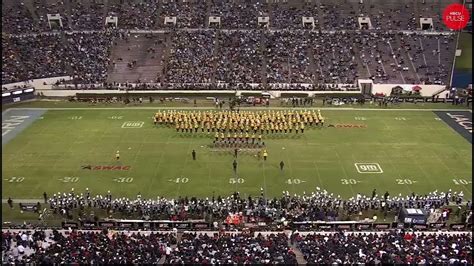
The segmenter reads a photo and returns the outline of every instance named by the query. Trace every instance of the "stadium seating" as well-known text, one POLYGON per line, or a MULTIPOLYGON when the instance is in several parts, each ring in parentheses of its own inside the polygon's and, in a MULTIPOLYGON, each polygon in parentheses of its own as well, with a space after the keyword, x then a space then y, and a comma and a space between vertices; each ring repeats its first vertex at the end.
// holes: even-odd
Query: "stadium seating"
POLYGON ((400 233, 393 231, 386 234, 375 234, 377 233, 363 234, 337 233, 330 235, 326 235, 310 234, 305 236, 301 236, 297 233, 292 236, 292 240, 302 252, 306 261, 310 264, 330 264, 334 263, 343 264, 359 264, 357 263, 379 264, 472 264, 472 259, 471 234, 459 234, 455 235, 443 234, 424 234, 400 233))
MULTIPOLYGON (((176 84, 216 83, 235 84, 355 84, 358 78, 371 78, 377 83, 400 84, 447 84, 449 80, 449 70, 452 65, 455 41, 453 36, 406 35, 383 33, 366 33, 326 34, 310 33, 306 36, 297 33, 283 32, 272 33, 259 31, 245 32, 224 32, 202 31, 200 32, 178 32, 172 36, 168 60, 164 61, 162 66, 165 70, 161 78, 163 83, 176 84)), ((19 36, 2 36, 2 84, 39 78, 69 75, 74 77, 74 82, 81 84, 95 84, 114 81, 107 78, 109 73, 114 73, 113 63, 121 59, 109 57, 117 42, 127 42, 125 35, 114 31, 93 33, 74 33, 65 35, 65 39, 59 35, 19 36)), ((127 80, 133 84, 137 80, 127 80)))
POLYGON ((289 237, 284 233, 273 233, 259 234, 255 236, 243 234, 183 233, 177 239, 174 233, 83 231, 67 231, 43 230, 23 231, 19 230, 11 231, 3 230, 2 235, 3 263, 66 264, 113 263, 155 263, 178 264, 248 264, 285 264, 294 265, 298 263, 319 264, 347 264, 362 263, 379 264, 383 263, 396 264, 409 264, 413 263, 430 264, 457 264, 468 265, 472 264, 472 233, 467 233, 415 233, 394 231, 371 233, 340 233, 312 234, 302 235, 296 232, 289 237))
MULTIPOLYGON (((163 46, 159 48, 161 60, 152 53, 142 54, 153 59, 159 67, 154 76, 145 81, 162 83, 259 84, 356 84, 357 79, 371 79, 376 83, 399 84, 448 84, 450 70, 454 58, 455 42, 453 35, 428 35, 417 31, 420 27, 419 18, 431 18, 435 29, 443 29, 438 13, 447 1, 425 1, 421 3, 409 1, 388 1, 384 4, 377 2, 358 4, 346 4, 325 0, 321 4, 292 1, 288 3, 269 3, 257 1, 241 2, 214 1, 210 4, 202 1, 171 1, 159 4, 157 0, 150 0, 141 2, 125 1, 119 3, 112 1, 107 4, 73 2, 64 4, 51 0, 45 5, 36 2, 32 4, 7 1, 2 11, 2 33, 29 34, 48 31, 56 28, 48 23, 47 14, 60 14, 62 21, 62 30, 105 30, 105 14, 118 17, 118 30, 153 30, 170 28, 164 24, 164 18, 177 17, 176 27, 193 31, 179 31, 155 37, 163 46), (207 22, 209 16, 221 17, 223 31, 209 31, 193 30, 208 28, 207 22), (359 15, 370 18, 373 28, 369 31, 357 31, 359 15), (300 31, 307 28, 302 23, 302 16, 315 18, 315 31, 300 31), (257 24, 257 17, 269 17, 269 28, 276 31, 262 31, 257 24)), ((28 80, 36 78, 68 75, 74 77, 73 82, 81 84, 112 82, 141 83, 136 75, 128 77, 114 68, 120 59, 112 55, 119 43, 129 43, 130 34, 120 34, 116 31, 72 33, 65 36, 43 34, 37 38, 32 35, 22 36, 2 35, 2 84, 28 80)), ((142 51, 140 47, 128 46, 129 51, 142 51)))

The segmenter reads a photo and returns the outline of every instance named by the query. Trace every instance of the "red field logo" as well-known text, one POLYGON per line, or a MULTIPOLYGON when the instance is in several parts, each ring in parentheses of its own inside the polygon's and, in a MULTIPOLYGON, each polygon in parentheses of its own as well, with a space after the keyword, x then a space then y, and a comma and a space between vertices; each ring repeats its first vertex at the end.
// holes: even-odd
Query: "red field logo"
POLYGON ((363 124, 336 124, 334 125, 329 125, 329 127, 342 128, 367 128, 367 125, 363 124))
POLYGON ((465 6, 461 4, 455 3, 457 4, 452 4, 447 6, 443 12, 443 21, 448 28, 454 30, 458 30, 463 29, 467 25, 470 18, 470 16, 469 12, 465 6))
POLYGON ((104 171, 113 170, 126 170, 124 171, 130 170, 131 166, 121 166, 97 165, 95 166, 91 165, 85 165, 81 166, 82 170, 106 170, 104 171))

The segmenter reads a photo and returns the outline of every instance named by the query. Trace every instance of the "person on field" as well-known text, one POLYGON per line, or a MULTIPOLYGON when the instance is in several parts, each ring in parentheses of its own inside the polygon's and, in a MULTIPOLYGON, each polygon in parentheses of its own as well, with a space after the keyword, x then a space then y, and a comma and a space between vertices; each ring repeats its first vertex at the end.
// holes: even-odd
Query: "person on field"
POLYGON ((263 154, 264 161, 266 161, 268 154, 266 150, 265 151, 264 149, 263 154))
POLYGON ((235 159, 233 162, 233 168, 234 172, 236 172, 237 166, 237 162, 235 159))
POLYGON ((12 201, 11 197, 9 197, 7 202, 10 208, 12 209, 13 207, 13 199, 12 201))
POLYGON ((192 150, 192 156, 193 160, 196 160, 196 154, 195 150, 192 150))
POLYGON ((47 203, 47 194, 45 191, 43 194, 44 199, 44 203, 47 203))
POLYGON ((280 163, 280 169, 282 172, 284 167, 284 163, 282 160, 280 163))
POLYGON ((237 158, 238 154, 238 150, 236 147, 234 150, 234 157, 237 158))
POLYGON ((116 153, 116 160, 118 161, 120 159, 120 155, 118 150, 116 153))

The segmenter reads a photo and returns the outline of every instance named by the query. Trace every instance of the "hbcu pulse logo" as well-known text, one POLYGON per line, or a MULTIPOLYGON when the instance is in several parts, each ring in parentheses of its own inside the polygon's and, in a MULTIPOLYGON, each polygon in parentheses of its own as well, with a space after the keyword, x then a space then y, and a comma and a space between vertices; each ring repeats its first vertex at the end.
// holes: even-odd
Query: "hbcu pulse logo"
POLYGON ((443 16, 442 16, 444 24, 450 29, 454 30, 458 30, 463 29, 467 25, 470 18, 470 16, 469 12, 465 6, 461 4, 452 4, 447 6, 443 12, 443 16))

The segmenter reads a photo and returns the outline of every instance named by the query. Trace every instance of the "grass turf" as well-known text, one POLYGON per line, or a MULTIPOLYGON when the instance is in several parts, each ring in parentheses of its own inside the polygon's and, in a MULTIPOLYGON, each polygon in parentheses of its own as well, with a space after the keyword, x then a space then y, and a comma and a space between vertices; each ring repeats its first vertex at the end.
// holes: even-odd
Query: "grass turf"
POLYGON ((214 195, 228 195, 237 190, 243 195, 259 195, 261 186, 269 197, 281 195, 284 190, 293 194, 310 193, 318 186, 344 198, 352 197, 357 193, 369 195, 375 187, 380 195, 389 190, 390 195, 449 190, 464 191, 467 198, 472 198, 472 161, 471 145, 431 112, 403 111, 385 111, 325 110, 321 112, 326 118, 326 124, 344 123, 357 124, 366 124, 368 128, 307 128, 304 135, 281 136, 265 139, 269 155, 268 162, 259 161, 253 154, 241 154, 238 159, 238 172, 236 177, 232 169, 232 152, 214 151, 206 146, 212 142, 212 135, 200 134, 196 135, 176 133, 174 129, 154 126, 151 119, 154 110, 125 110, 51 110, 2 148, 2 198, 42 198, 43 190, 50 195, 57 192, 84 191, 87 186, 94 193, 106 193, 109 189, 114 195, 134 197, 139 192, 144 197, 164 196, 168 197, 189 196, 210 197, 214 195), (113 165, 132 166, 129 171, 98 171, 81 169, 82 165, 113 165), (378 163, 384 172, 376 174, 358 173, 354 163, 378 163), (144 121, 143 127, 126 129, 121 127, 125 121, 144 121), (64 177, 78 177, 77 182, 64 182, 64 177), (12 177, 24 177, 23 182, 10 182, 12 177), (120 150, 121 157, 119 163, 114 158, 116 150, 120 150), (280 171, 278 163, 282 160, 286 163, 284 171, 280 171), (197 153, 197 160, 193 161, 191 155, 193 148, 197 153), (122 119, 111 119, 115 117, 122 115, 122 119))
POLYGON ((459 40, 459 45, 458 49, 462 49, 462 53, 461 56, 456 58, 456 62, 455 67, 458 69, 472 69, 472 34, 470 33, 461 33, 459 40))

